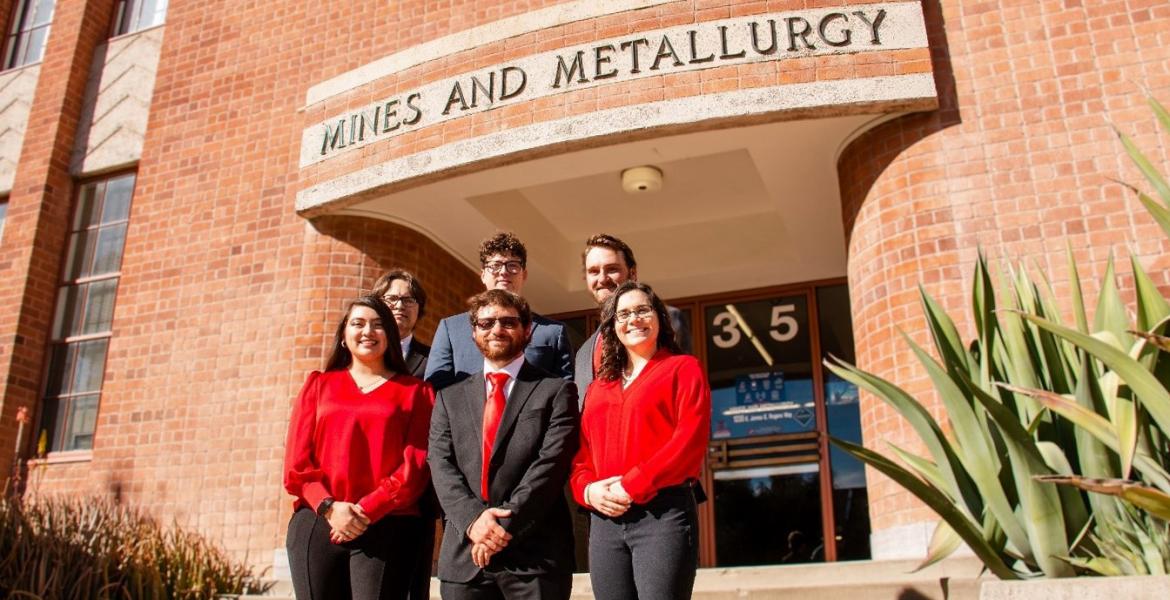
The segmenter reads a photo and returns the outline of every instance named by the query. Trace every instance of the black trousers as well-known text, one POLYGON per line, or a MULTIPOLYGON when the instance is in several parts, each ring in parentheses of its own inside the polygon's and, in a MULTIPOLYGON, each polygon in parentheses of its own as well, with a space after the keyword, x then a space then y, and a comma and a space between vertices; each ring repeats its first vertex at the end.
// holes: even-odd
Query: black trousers
POLYGON ((423 524, 420 535, 420 543, 408 596, 408 600, 429 600, 436 535, 437 520, 429 517, 422 517, 423 524))
POLYGON ((469 582, 461 583, 442 581, 440 585, 440 593, 443 600, 568 600, 571 594, 572 574, 568 573, 521 575, 500 571, 491 572, 483 571, 469 582))
POLYGON ((405 600, 411 585, 423 536, 424 519, 412 516, 388 516, 371 525, 358 539, 342 544, 333 544, 329 538, 330 528, 327 521, 308 508, 303 508, 295 512, 289 524, 286 544, 296 598, 300 600, 405 600))
POLYGON ((594 513, 591 520, 589 543, 590 578, 596 600, 682 600, 691 598, 698 561, 698 529, 695 497, 689 485, 681 485, 662 490, 646 505, 633 505, 625 514, 613 519, 594 513))

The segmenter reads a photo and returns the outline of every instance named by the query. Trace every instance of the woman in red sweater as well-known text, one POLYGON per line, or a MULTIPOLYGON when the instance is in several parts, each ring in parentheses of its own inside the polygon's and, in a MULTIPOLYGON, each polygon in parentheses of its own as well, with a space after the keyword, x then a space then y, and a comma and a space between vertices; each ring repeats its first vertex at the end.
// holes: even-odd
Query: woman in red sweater
POLYGON ((593 511, 589 543, 590 577, 597 600, 690 598, 697 566, 697 519, 695 490, 709 439, 710 389, 701 366, 695 358, 681 353, 665 306, 649 286, 631 280, 618 287, 603 307, 601 329, 602 357, 597 377, 586 392, 582 417, 581 444, 574 461, 571 484, 576 501, 593 511))
POLYGON ((406 598, 424 526, 416 503, 430 479, 425 456, 434 397, 429 384, 407 375, 393 315, 378 297, 363 297, 352 302, 338 325, 333 346, 325 371, 311 373, 297 398, 290 421, 284 465, 284 487, 296 500, 286 542, 296 598, 303 600, 326 598, 406 598))

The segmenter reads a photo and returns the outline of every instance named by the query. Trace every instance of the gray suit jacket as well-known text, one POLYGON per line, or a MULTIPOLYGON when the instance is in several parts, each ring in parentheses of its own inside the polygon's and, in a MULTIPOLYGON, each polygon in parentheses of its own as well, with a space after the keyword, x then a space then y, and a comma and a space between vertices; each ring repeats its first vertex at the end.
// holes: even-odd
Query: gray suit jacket
MULTIPOLYGON (((575 356, 573 376, 579 395, 578 405, 582 409, 588 387, 595 377, 592 362, 594 347, 598 343, 599 333, 599 328, 587 339, 577 351, 575 356)), ((682 317, 682 312, 677 308, 669 305, 666 307, 675 333, 675 337, 684 353, 692 354, 691 339, 689 323, 685 323, 682 317)))
MULTIPOLYGON (((472 335, 472 329, 468 313, 461 313, 443 319, 437 327, 428 359, 424 378, 433 385, 436 390, 440 390, 483 370, 483 356, 475 344, 472 335)), ((573 374, 572 353, 563 323, 533 313, 533 327, 532 338, 524 351, 527 362, 556 376, 571 380, 573 374)))
POLYGON ((428 456, 433 482, 446 517, 437 575, 442 581, 468 582, 480 572, 469 556, 472 543, 465 532, 488 506, 512 510, 512 516, 499 521, 513 537, 508 546, 492 558, 487 570, 529 575, 571 573, 574 566, 574 542, 569 510, 563 491, 578 444, 578 416, 575 387, 570 383, 524 362, 506 403, 491 456, 489 499, 481 497, 482 427, 486 388, 481 374, 477 374, 438 392, 432 417, 428 456))

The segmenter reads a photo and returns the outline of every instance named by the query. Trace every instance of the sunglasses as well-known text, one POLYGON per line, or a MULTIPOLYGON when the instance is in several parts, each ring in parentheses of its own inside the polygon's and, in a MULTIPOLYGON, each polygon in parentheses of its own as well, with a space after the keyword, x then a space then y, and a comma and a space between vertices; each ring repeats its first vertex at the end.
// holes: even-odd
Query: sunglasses
POLYGON ((494 328, 497 322, 506 330, 512 330, 519 329, 521 325, 521 321, 519 317, 506 316, 497 318, 488 318, 476 319, 475 324, 476 328, 484 331, 488 331, 494 328))

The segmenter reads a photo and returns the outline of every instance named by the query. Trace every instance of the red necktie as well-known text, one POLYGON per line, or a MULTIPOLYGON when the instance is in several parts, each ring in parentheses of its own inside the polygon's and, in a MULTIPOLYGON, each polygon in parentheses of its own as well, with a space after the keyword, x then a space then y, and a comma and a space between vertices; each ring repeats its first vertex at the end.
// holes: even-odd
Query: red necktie
POLYGON ((490 387, 484 407, 483 426, 483 459, 481 479, 481 491, 483 499, 487 501, 489 497, 489 468, 491 457, 491 453, 506 401, 504 389, 509 376, 505 371, 486 374, 490 387))

